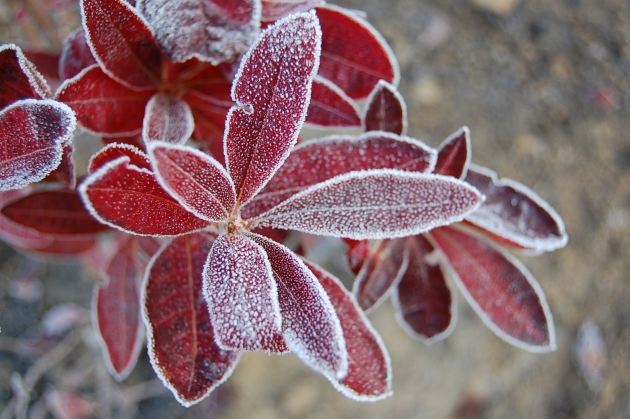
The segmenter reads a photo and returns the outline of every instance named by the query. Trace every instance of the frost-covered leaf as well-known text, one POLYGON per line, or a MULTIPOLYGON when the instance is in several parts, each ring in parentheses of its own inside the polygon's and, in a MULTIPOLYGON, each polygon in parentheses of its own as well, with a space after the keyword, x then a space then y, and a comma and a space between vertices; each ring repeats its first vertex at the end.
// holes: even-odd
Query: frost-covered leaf
POLYGON ((0 111, 0 190, 23 188, 29 184, 43 179, 61 163, 65 143, 71 140, 76 124, 76 120, 74 114, 70 108, 64 104, 49 99, 45 100, 25 99, 13 103, 0 111))
POLYGON ((420 142, 406 137, 399 137, 393 134, 372 132, 364 134, 359 137, 345 136, 332 136, 302 143, 293 148, 288 158, 261 192, 243 210, 244 219, 255 216, 269 209, 311 185, 329 180, 333 177, 353 171, 376 169, 397 169, 415 172, 426 172, 432 170, 436 157, 435 152, 420 142))
POLYGON ((354 99, 361 99, 366 98, 381 79, 397 87, 400 75, 397 61, 392 51, 383 38, 372 25, 357 16, 342 9, 328 5, 316 9, 322 30, 322 51, 319 75, 331 81, 342 89, 350 97, 354 99))
POLYGON ((208 311, 207 304, 202 294, 202 274, 204 262, 215 238, 205 233, 197 233, 176 238, 162 248, 150 262, 143 287, 143 316, 147 329, 148 352, 153 366, 158 376, 184 406, 190 406, 200 401, 230 376, 239 359, 239 353, 223 350, 216 345, 214 338, 214 331, 208 311))
POLYGON ((136 6, 140 13, 146 18, 153 29, 162 48, 172 61, 183 62, 194 57, 214 65, 233 59, 247 50, 250 44, 254 42, 259 33, 261 6, 259 0, 138 0, 136 6))
POLYGON ((191 147, 180 145, 173 145, 162 142, 155 141, 148 144, 148 150, 158 181, 182 206, 199 217, 215 222, 227 219, 234 209, 236 199, 234 187, 225 169, 216 160, 204 153, 191 147))
POLYGON ((395 87, 383 80, 379 80, 367 99, 367 104, 363 116, 363 123, 364 131, 381 131, 390 132, 399 135, 405 135, 407 128, 407 109, 403 98, 395 87))
POLYGON ((58 89, 56 99, 65 103, 76 112, 78 121, 87 130, 97 135, 110 136, 126 136, 141 133, 146 104, 152 96, 152 92, 137 92, 126 87, 107 76, 97 64, 85 69, 73 78, 64 82, 58 89))
POLYGON ((148 170, 151 170, 151 164, 148 156, 139 149, 131 145, 117 143, 113 143, 107 145, 91 157, 88 166, 88 171, 90 174, 101 168, 106 164, 120 157, 125 156, 129 158, 129 164, 148 170))
POLYGON ((421 173, 404 172, 399 170, 382 169, 348 173, 312 186, 257 217, 252 222, 277 228, 292 229, 309 233, 356 239, 376 239, 401 237, 422 233, 436 227, 459 221, 477 208, 483 197, 472 187, 454 178, 421 173))
POLYGON ((112 161, 88 176, 80 186, 79 190, 85 205, 93 216, 103 223, 132 234, 158 236, 174 236, 188 233, 199 230, 207 226, 207 221, 201 219, 186 210, 166 192, 160 186, 151 172, 131 164, 129 156, 123 156, 112 161))
POLYGON ((140 284, 144 275, 144 266, 138 258, 138 242, 133 236, 128 236, 117 244, 117 250, 106 268, 104 284, 95 286, 92 306, 94 323, 97 331, 107 366, 111 374, 119 381, 124 380, 132 370, 136 363, 142 344, 143 327, 140 312, 140 284))
POLYGON ((229 111, 224 142, 227 167, 236 187, 238 201, 243 205, 261 189, 287 157, 291 148, 295 143, 304 120, 310 97, 312 80, 319 64, 321 33, 315 14, 311 12, 292 15, 278 22, 263 32, 244 58, 233 85, 232 98, 237 104, 229 111))
POLYGON ((543 291, 535 280, 522 264, 506 252, 497 249, 484 242, 464 233, 448 227, 432 230, 430 235, 446 257, 450 272, 467 300, 488 327, 500 337, 509 343, 523 349, 534 352, 546 352, 556 349, 555 334, 552 318, 543 291))
POLYGON ((361 269, 358 273, 353 286, 353 293, 358 303, 362 310, 367 311, 376 308, 386 299, 405 273, 410 259, 414 256, 407 251, 405 239, 382 240, 364 262, 361 269))
POLYGON ((105 73, 126 86, 133 89, 154 89, 161 79, 162 54, 153 33, 143 18, 125 0, 81 0, 81 6, 86 39, 95 58, 105 73))
POLYGON ((95 220, 85 209, 78 194, 74 191, 60 190, 50 190, 31 193, 5 206, 2 210, 2 214, 14 222, 44 234, 55 235, 84 235, 95 234, 106 230, 109 228, 95 220))
POLYGON ((410 335, 421 340, 426 344, 431 344, 447 337, 454 328, 456 320, 456 301, 455 296, 450 287, 437 260, 430 260, 435 257, 434 248, 422 235, 416 235, 405 239, 409 256, 409 263, 392 296, 398 322, 410 335))
POLYGON ((64 40, 62 51, 59 61, 59 75, 62 81, 74 77, 84 69, 97 63, 92 53, 85 37, 85 32, 83 27, 79 27, 68 35, 64 40))
POLYGON ((473 213, 466 217, 468 221, 501 238, 524 248, 538 252, 554 250, 565 246, 568 240, 563 221, 551 206, 527 187, 510 179, 499 179, 494 171, 482 167, 471 165, 465 180, 477 188, 486 196, 486 201, 473 213))
POLYGON ((470 133, 468 127, 465 126, 443 141, 438 150, 438 157, 434 173, 455 177, 462 179, 466 177, 471 158, 471 150, 470 133))
POLYGON ((182 144, 191 136, 194 129, 194 122, 192 113, 190 108, 186 102, 180 99, 175 99, 168 95, 161 93, 157 93, 151 98, 147 104, 143 124, 143 138, 146 143, 157 140, 177 144, 182 144))
POLYGON ((278 296, 278 291, 269 260, 263 248, 252 240, 240 234, 232 234, 216 238, 208 257, 203 272, 204 281, 203 290, 210 314, 215 333, 215 341, 220 348, 244 351, 286 352, 287 348, 282 335, 282 320, 278 296))
POLYGON ((311 98, 306 117, 305 123, 324 128, 348 128, 361 126, 361 119, 357 105, 338 87, 331 82, 321 77, 316 76, 313 81, 311 98))
POLYGON ((21 49, 13 44, 0 45, 0 109, 18 100, 34 98, 36 99, 47 98, 51 96, 50 88, 43 77, 27 59, 21 49))
POLYGON ((324 289, 313 274, 295 254, 282 245, 258 235, 251 234, 247 235, 262 247, 266 253, 276 282, 281 313, 283 334, 288 348, 308 365, 326 375, 339 379, 346 376, 348 364, 348 357, 341 327, 333 307, 324 289))
POLYGON ((391 395, 391 369, 389 357, 381 339, 359 307, 351 294, 347 292, 339 280, 324 270, 307 261, 303 261, 320 282, 329 297, 341 324, 348 353, 348 374, 342 379, 328 376, 332 384, 342 393, 348 397, 361 401, 374 401, 382 399, 391 395))
POLYGON ((294 13, 306 11, 317 6, 325 5, 325 0, 262 0, 262 13, 261 22, 272 22, 294 13))
POLYGON ((75 166, 73 158, 73 153, 74 147, 72 141, 68 141, 63 144, 61 161, 58 167, 50 173, 47 177, 42 180, 42 182, 57 182, 62 181, 68 189, 74 189, 76 186, 76 181, 75 166))

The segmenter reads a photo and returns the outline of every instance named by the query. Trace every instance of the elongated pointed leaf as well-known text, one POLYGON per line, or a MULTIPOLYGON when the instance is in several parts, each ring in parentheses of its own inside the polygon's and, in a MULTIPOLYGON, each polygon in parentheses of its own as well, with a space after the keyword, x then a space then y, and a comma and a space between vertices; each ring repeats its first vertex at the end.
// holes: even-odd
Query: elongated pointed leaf
POLYGON ((324 5, 326 1, 322 0, 262 0, 262 11, 261 22, 272 22, 294 13, 306 11, 314 7, 324 5))
POLYGON ((470 133, 468 127, 466 125, 442 142, 438 150, 438 158, 434 172, 440 174, 454 177, 464 179, 467 173, 471 158, 471 150, 470 133))
POLYGON ((286 158, 297 137, 304 120, 310 97, 312 80, 319 64, 321 34, 316 15, 312 12, 293 15, 278 22, 264 32, 244 57, 233 85, 232 96, 237 105, 229 111, 225 139, 225 152, 227 167, 236 187, 238 201, 243 204, 249 200, 263 187, 286 158))
POLYGON ((105 165, 87 177, 80 186, 79 191, 85 205, 91 214, 100 221, 115 228, 134 234, 157 236, 176 236, 199 230, 207 226, 207 221, 201 219, 186 210, 166 192, 160 186, 151 172, 131 164, 129 157, 123 156, 105 165))
POLYGON ((142 298, 143 316, 147 329, 148 351, 152 365, 158 376, 184 406, 189 406, 199 402, 230 376, 239 359, 238 352, 221 350, 214 341, 214 330, 202 292, 202 277, 203 265, 215 238, 205 233, 197 233, 176 238, 162 248, 152 259, 147 269, 142 298))
POLYGON ((27 59, 21 49, 12 43, 0 46, 0 81, 0 109, 1 109, 19 100, 34 98, 36 99, 47 98, 51 96, 50 88, 43 77, 27 59))
POLYGON ((527 187, 510 179, 503 179, 499 180, 495 172, 479 166, 471 165, 465 180, 478 188, 486 197, 484 204, 476 211, 468 216, 467 220, 499 237, 536 252, 549 251, 564 247, 568 240, 563 221, 551 206, 527 187))
POLYGON ((343 379, 327 376, 332 384, 342 393, 348 397, 360 401, 374 401, 382 399, 391 395, 391 368, 389 356, 379 335, 373 328, 350 293, 347 292, 339 280, 324 270, 307 261, 303 261, 320 282, 329 297, 341 324, 348 353, 348 373, 343 379))
POLYGON ((259 32, 261 7, 260 0, 138 0, 136 7, 154 29, 158 40, 163 49, 172 61, 183 62, 193 57, 216 65, 233 59, 247 50, 250 44, 254 42, 259 32))
POLYGON ((190 147, 174 145, 156 141, 148 144, 148 150, 156 176, 161 185, 185 208, 199 217, 212 221, 218 221, 227 219, 233 211, 236 200, 234 187, 226 171, 216 160, 204 153, 190 147))
POLYGON ((286 352, 287 348, 282 335, 282 320, 278 298, 278 290, 267 255, 261 246, 241 234, 234 234, 226 236, 221 236, 216 239, 208 256, 203 273, 204 281, 203 292, 208 305, 211 320, 214 327, 216 343, 223 349, 252 351, 286 352))
POLYGON ((404 239, 409 253, 409 261, 406 271, 395 288, 392 298, 399 324, 412 336, 427 344, 432 344, 445 338, 453 331, 456 321, 456 302, 455 295, 447 282, 441 267, 436 260, 429 260, 435 257, 434 248, 423 236, 419 235, 404 239))
POLYGON ((406 239, 382 240, 363 264, 355 280, 353 287, 353 293, 361 309, 368 312, 377 307, 386 299, 405 273, 410 260, 414 255, 410 254, 406 248, 406 239))
POLYGON ((118 244, 117 250, 107 266, 105 284, 95 286, 92 306, 94 324, 99 336, 106 364, 111 374, 119 381, 124 380, 134 368, 142 345, 143 328, 140 311, 140 286, 144 273, 144 266, 138 258, 138 244, 135 238, 130 236, 118 244))
POLYGON ((85 37, 85 33, 84 28, 80 27, 68 35, 63 42, 63 47, 59 62, 59 73, 61 80, 65 80, 74 77, 84 69, 94 64, 97 64, 85 37))
POLYGON ((326 181, 336 176, 354 171, 374 169, 397 169, 415 172, 427 172, 433 168, 436 156, 434 151, 419 141, 386 133, 366 133, 359 137, 343 136, 332 136, 302 143, 296 146, 275 175, 260 193, 243 210, 243 218, 249 218, 268 210, 304 189, 315 184, 326 181))
POLYGON ((341 88, 350 97, 354 99, 366 99, 381 78, 396 87, 400 78, 398 64, 392 51, 380 34, 369 23, 355 15, 333 6, 329 5, 316 8, 322 29, 322 53, 319 74, 341 88))
POLYGON ((64 82, 58 89, 56 99, 65 103, 76 112, 79 123, 89 131, 97 135, 110 136, 127 136, 141 133, 146 104, 153 93, 149 92, 136 92, 115 81, 105 74, 99 66, 94 65, 85 69, 75 77, 64 82))
POLYGON ((381 131, 390 132, 399 135, 405 135, 407 128, 407 112, 406 105, 402 97, 395 87, 383 80, 379 80, 367 99, 367 103, 363 117, 363 126, 365 131, 381 131))
POLYGON ((185 101, 175 99, 163 93, 157 93, 148 101, 146 109, 143 124, 143 138, 146 143, 157 140, 177 144, 182 144, 191 136, 194 129, 194 122, 192 113, 189 106, 185 101))
POLYGON ((361 119, 357 105, 338 87, 331 82, 321 77, 316 76, 313 82, 311 99, 307 113, 305 123, 324 128, 349 128, 361 126, 361 119))
POLYGON ((494 248, 488 244, 464 233, 447 227, 431 231, 431 236, 447 258, 451 273, 468 301, 487 326, 500 337, 509 343, 523 349, 534 352, 545 352, 556 349, 555 334, 552 318, 543 291, 535 280, 522 264, 507 253, 494 248))
POLYGON ((91 157, 88 166, 88 173, 93 173, 108 163, 124 156, 129 157, 129 164, 136 166, 138 168, 149 170, 151 169, 151 164, 148 155, 147 155, 139 149, 131 145, 117 143, 113 143, 107 145, 91 157))
POLYGON ((310 187, 251 221, 278 228, 292 229, 314 234, 344 237, 360 240, 402 237, 421 233, 442 225, 447 225, 460 220, 478 207, 483 197, 473 188, 456 179, 442 176, 383 169, 348 173, 310 187))
POLYGON ((29 184, 43 179, 61 163, 65 143, 71 140, 76 124, 76 120, 73 111, 64 104, 51 100, 43 100, 25 99, 14 103, 0 111, 0 190, 23 188, 29 184))
POLYGON ((132 89, 154 89, 161 79, 162 54, 153 33, 143 18, 124 0, 81 0, 81 6, 86 39, 95 58, 105 73, 117 81, 132 89))
POLYGON ((324 289, 313 274, 295 254, 282 245, 258 235, 250 234, 249 237, 261 246, 267 254, 278 289, 278 295, 282 317, 283 334, 289 349, 308 365, 326 375, 339 379, 347 376, 348 356, 341 326, 333 307, 324 289))

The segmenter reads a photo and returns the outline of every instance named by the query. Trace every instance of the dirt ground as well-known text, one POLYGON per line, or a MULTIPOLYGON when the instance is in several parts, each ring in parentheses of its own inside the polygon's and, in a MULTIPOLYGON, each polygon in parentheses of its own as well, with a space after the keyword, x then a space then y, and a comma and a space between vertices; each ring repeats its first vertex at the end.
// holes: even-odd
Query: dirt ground
MULTIPOLYGON (((109 417, 113 413, 103 404, 136 391, 139 395, 127 410, 114 409, 113 417, 164 418, 356 418, 438 419, 443 418, 630 418, 630 153, 630 3, 626 0, 388 0, 347 0, 335 4, 363 11, 391 45, 402 67, 400 89, 408 105, 409 135, 434 146, 465 124, 472 132, 473 161, 529 186, 552 205, 564 219, 570 238, 566 248, 536 257, 520 257, 541 284, 553 313, 558 339, 558 350, 548 354, 532 354, 508 345, 487 329, 459 294, 459 319, 454 333, 444 341, 428 347, 408 337, 397 324, 389 302, 369 316, 388 347, 392 359, 394 396, 378 403, 357 403, 338 393, 325 378, 314 373, 292 355, 281 357, 247 353, 231 378, 210 399, 186 411, 156 381, 144 354, 135 372, 119 388, 103 372, 102 361, 88 328, 75 327, 79 338, 70 356, 51 368, 34 387, 32 417, 44 417, 51 389, 76 388, 96 407, 92 417, 109 417), (580 326, 588 320, 600 329, 604 347, 598 358, 606 363, 601 382, 588 384, 574 357, 580 326)), ((15 338, 26 339, 39 331, 43 314, 57 304, 73 302, 88 310, 94 278, 73 265, 39 265, 43 296, 29 301, 15 297, 12 281, 24 271, 23 256, 0 243, 0 410, 12 402, 18 374, 24 375, 43 352, 30 355, 19 351, 15 338)), ((4 0, 0 5, 0 42, 24 40, 54 48, 56 40, 38 33, 33 20, 15 26, 9 15, 20 2, 4 0)), ((70 17, 59 31, 71 30, 78 21, 70 17)), ((588 334, 585 341, 597 344, 597 335, 588 334)))

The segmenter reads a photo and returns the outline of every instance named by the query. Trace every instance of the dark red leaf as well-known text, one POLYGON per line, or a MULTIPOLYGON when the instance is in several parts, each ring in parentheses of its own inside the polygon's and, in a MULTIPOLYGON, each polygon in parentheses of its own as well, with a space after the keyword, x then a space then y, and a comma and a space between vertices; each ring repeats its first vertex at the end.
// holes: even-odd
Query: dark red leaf
POLYGON ((447 258, 451 273, 458 284, 467 300, 490 329, 507 342, 523 349, 534 352, 545 352, 556 349, 555 334, 551 314, 542 290, 536 281, 521 263, 507 253, 494 248, 486 243, 454 229, 445 227, 431 231, 431 236, 447 258))
POLYGON ((345 128, 361 126, 361 119, 357 105, 338 87, 331 82, 321 77, 316 76, 313 82, 311 99, 307 113, 305 122, 319 127, 332 128, 345 128))
POLYGON ((443 141, 438 150, 438 159, 433 173, 451 176, 462 179, 466 177, 471 158, 471 150, 470 133, 468 127, 465 126, 443 141))
MULTIPOLYGON (((53 241, 50 236, 41 234, 34 230, 25 227, 15 223, 0 213, 0 237, 13 246, 21 248, 35 248, 48 246, 53 241)), ((13 202, 27 195, 32 192, 29 187, 24 189, 5 191, 7 192, 0 192, 0 208, 3 208, 13 202)))
POLYGON ((76 180, 75 167, 73 159, 73 143, 70 140, 63 145, 61 162, 58 167, 49 174, 43 181, 57 181, 61 180, 69 189, 74 189, 76 186, 76 180))
POLYGON ((132 146, 139 150, 144 150, 145 144, 140 133, 136 134, 127 136, 117 136, 115 137, 101 136, 101 140, 105 145, 116 144, 124 144, 132 146))
POLYGON ((62 238, 53 238, 45 245, 41 245, 43 242, 32 248, 22 248, 32 254, 47 257, 51 257, 53 261, 59 261, 59 257, 74 256, 78 256, 87 252, 91 251, 93 247, 97 244, 97 240, 94 238, 81 238, 66 237, 62 238))
POLYGON ((355 275, 359 272, 365 261, 371 254, 370 247, 370 240, 355 240, 344 238, 343 241, 348 245, 348 249, 346 252, 346 260, 350 269, 355 275))
POLYGON ((130 164, 142 169, 151 170, 151 164, 148 156, 136 147, 126 144, 111 143, 107 145, 91 157, 88 166, 88 171, 90 174, 101 168, 106 164, 120 157, 125 156, 129 158, 129 164, 130 164))
POLYGON ((43 77, 38 73, 33 64, 28 61, 20 48, 13 44, 6 44, 0 46, 0 81, 0 109, 1 109, 19 100, 34 98, 38 99, 50 97, 51 93, 47 83, 43 77))
POLYGON ((399 71, 398 64, 392 51, 380 34, 366 21, 340 8, 328 5, 316 8, 322 31, 322 50, 319 74, 341 88, 350 97, 354 99, 361 99, 366 98, 381 79, 386 81, 396 86, 399 80, 399 71))
POLYGON ((143 124, 143 138, 146 143, 157 140, 177 144, 182 144, 190 138, 194 129, 194 122, 192 113, 188 104, 184 101, 180 99, 175 99, 163 93, 157 93, 151 98, 147 104, 143 124))
POLYGON ((202 274, 204 262, 215 238, 203 232, 176 238, 163 248, 152 260, 147 269, 147 275, 143 288, 143 314, 147 328, 148 350, 152 365, 160 378, 183 406, 190 406, 202 400, 215 388, 230 376, 239 359, 239 353, 220 349, 215 342, 213 326, 211 322, 206 302, 202 294, 202 274))
POLYGON ((232 98, 238 104, 229 111, 225 139, 227 167, 236 187, 238 201, 243 204, 250 200, 267 182, 284 161, 295 143, 304 119, 310 97, 312 80, 319 61, 320 31, 315 14, 313 12, 288 16, 263 32, 244 58, 233 85, 232 98))
POLYGON ((95 59, 86 40, 83 27, 79 27, 68 35, 63 42, 63 47, 60 59, 58 64, 59 70, 58 70, 61 80, 65 80, 74 77, 84 69, 96 63, 95 59))
POLYGON ((405 135, 407 127, 407 112, 406 105, 402 97, 395 87, 383 80, 379 80, 367 99, 367 103, 363 117, 363 123, 364 131, 381 131, 390 132, 399 135, 405 135))
POLYGON ((60 54, 58 53, 47 51, 27 50, 23 50, 23 52, 26 57, 41 74, 46 78, 49 83, 52 82, 58 83, 60 79, 59 70, 60 54))
POLYGON ((322 0, 262 0, 262 13, 261 22, 272 22, 294 13, 306 11, 314 7, 324 5, 326 1, 322 0))

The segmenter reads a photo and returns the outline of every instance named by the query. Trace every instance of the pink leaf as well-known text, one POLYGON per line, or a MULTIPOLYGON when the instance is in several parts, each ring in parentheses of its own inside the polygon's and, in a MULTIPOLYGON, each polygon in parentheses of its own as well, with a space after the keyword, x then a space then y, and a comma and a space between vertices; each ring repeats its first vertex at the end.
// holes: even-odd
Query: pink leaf
POLYGON ((43 77, 27 59, 21 49, 13 44, 0 45, 0 73, 2 77, 0 80, 0 109, 5 107, 18 100, 34 98, 36 99, 47 98, 51 96, 50 88, 43 77))
POLYGON ((77 113, 77 118, 80 124, 89 131, 97 135, 112 136, 126 136, 140 133, 145 112, 145 107, 152 94, 151 92, 136 92, 115 81, 105 74, 96 64, 85 69, 75 77, 64 82, 57 91, 57 100, 65 103, 77 113))
POLYGON ((59 63, 59 73, 61 80, 65 80, 74 77, 84 69, 97 63, 92 53, 85 37, 85 33, 84 28, 80 27, 68 35, 63 42, 63 47, 59 63))
POLYGON ((148 156, 136 147, 126 144, 113 143, 107 145, 91 157, 88 166, 88 171, 90 174, 101 168, 106 164, 120 157, 125 156, 129 158, 129 164, 136 166, 138 168, 149 170, 151 169, 151 164, 148 156))
POLYGON ((356 240, 344 238, 343 241, 348 246, 348 250, 346 252, 346 260, 351 271, 356 275, 360 270, 365 261, 371 254, 370 244, 370 240, 356 240))
POLYGON ((362 310, 367 311, 371 310, 379 306, 390 294, 407 270, 408 265, 414 256, 407 251, 405 239, 396 239, 392 240, 384 240, 379 243, 377 247, 364 262, 361 269, 358 273, 353 286, 353 293, 358 303, 362 310))
POLYGON ((217 65, 223 62, 232 60, 247 50, 250 44, 254 42, 259 32, 260 23, 260 1, 251 0, 137 0, 137 8, 154 29, 159 43, 172 61, 183 62, 193 57, 217 65))
POLYGON ((361 119, 357 105, 338 87, 331 82, 323 78, 316 76, 313 83, 311 99, 307 113, 305 123, 319 127, 332 128, 344 128, 361 126, 361 119))
POLYGON ((448 227, 431 231, 431 236, 447 258, 451 273, 467 300, 488 327, 500 337, 509 343, 523 349, 534 352, 544 352, 556 349, 555 334, 551 314, 542 290, 535 280, 522 264, 508 254, 468 235, 448 227))
POLYGON ((225 152, 227 167, 236 187, 238 201, 243 204, 252 198, 267 182, 284 161, 295 142, 304 119, 310 97, 312 80, 318 66, 321 34, 315 13, 311 12, 293 15, 280 21, 263 32, 244 58, 233 85, 232 98, 237 104, 229 111, 225 136, 225 152))
POLYGON ((134 368, 142 345, 142 328, 140 312, 140 285, 144 272, 144 267, 138 258, 138 243, 134 237, 129 236, 118 244, 116 253, 110 261, 106 270, 106 280, 104 284, 96 286, 94 292, 93 308, 95 328, 100 336, 100 341, 106 363, 111 374, 119 381, 124 380, 134 368))
POLYGON ((0 151, 0 190, 23 188, 29 184, 43 179, 53 170, 58 167, 62 159, 64 144, 72 139, 73 132, 76 126, 76 120, 71 109, 61 103, 51 100, 43 100, 25 99, 14 103, 0 111, 0 143, 2 147, 0 151))
POLYGON ((433 246, 421 235, 404 238, 409 252, 409 263, 405 272, 397 286, 392 296, 398 322, 410 335, 421 340, 426 344, 431 344, 446 338, 454 329, 456 317, 456 299, 437 261, 429 259, 435 256, 433 246))
POLYGON ((466 177, 471 158, 471 150, 470 133, 468 127, 466 125, 442 142, 438 150, 438 158, 434 173, 450 176, 462 179, 466 177))
POLYGON ((143 124, 143 138, 146 143, 156 140, 163 141, 175 144, 182 144, 191 136, 194 129, 194 122, 192 113, 190 108, 186 102, 182 100, 177 100, 163 93, 157 93, 148 101, 146 109, 143 124))
POLYGON ((187 146, 173 145, 161 142, 150 142, 147 147, 158 181, 182 206, 200 218, 215 222, 227 219, 233 212, 236 200, 234 187, 225 169, 213 158, 202 152, 187 146))
POLYGON ((131 164, 129 157, 123 156, 107 164, 86 178, 79 188, 81 196, 86 206, 92 215, 101 222, 116 228, 133 234, 157 236, 174 236, 188 233, 199 230, 207 226, 207 221, 198 218, 183 208, 168 193, 162 189, 151 172, 131 164))
POLYGON ((307 261, 303 261, 319 281, 328 295, 340 321, 348 352, 348 374, 341 380, 328 376, 333 385, 346 396, 359 401, 374 401, 382 399, 391 395, 391 369, 389 357, 385 347, 380 337, 372 327, 352 296, 344 288, 339 280, 327 272, 307 261))
POLYGON ((406 105, 402 97, 395 87, 383 80, 379 80, 367 99, 367 103, 363 117, 363 125, 365 131, 381 131, 390 132, 399 135, 404 135, 407 129, 407 112, 406 105))
POLYGON ((314 7, 326 4, 324 0, 262 0, 262 13, 261 22, 272 22, 294 13, 307 11, 314 7))
POLYGON ((96 244, 96 238, 77 238, 70 236, 68 237, 58 238, 54 238, 44 245, 43 242, 34 247, 25 247, 22 249, 39 256, 49 257, 54 261, 59 261, 59 257, 73 256, 77 256, 90 251, 96 244))
POLYGON ((459 221, 477 208, 483 197, 473 188, 456 179, 442 176, 383 169, 347 173, 308 188, 254 219, 250 220, 253 224, 269 225, 275 228, 292 229, 309 233, 356 239, 376 239, 401 237, 422 233, 436 227, 459 221))
POLYGON ((268 210, 304 189, 315 184, 329 180, 333 177, 353 171, 376 169, 397 169, 416 172, 426 172, 432 170, 435 160, 435 152, 419 141, 386 133, 366 133, 359 137, 343 136, 334 136, 305 142, 294 147, 288 158, 261 192, 252 200, 251 204, 243 208, 243 218, 249 218, 268 210))
POLYGON ((486 197, 486 201, 473 213, 467 216, 467 220, 492 234, 523 247, 538 252, 554 250, 565 246, 568 240, 563 221, 551 206, 527 187, 510 179, 503 179, 499 180, 495 172, 479 166, 471 165, 465 180, 480 190, 486 197))
POLYGON ((151 30, 144 19, 125 0, 81 0, 81 6, 85 31, 85 36, 95 58, 105 73, 120 83, 132 89, 154 89, 161 79, 162 54, 151 30))
POLYGON ((396 86, 400 78, 398 64, 392 51, 380 34, 366 21, 342 9, 328 5, 316 8, 322 29, 322 51, 319 75, 331 81, 342 89, 350 97, 354 99, 361 99, 366 98, 381 79, 396 86))
POLYGON ((269 260, 263 248, 250 239, 239 234, 225 235, 216 239, 209 254, 203 271, 204 283, 204 296, 207 302, 211 320, 215 331, 215 340, 218 346, 224 349, 251 351, 285 352, 287 348, 282 337, 282 320, 278 298, 278 291, 269 260))
POLYGON ((282 329, 288 348, 308 365, 325 375, 339 379, 347 376, 348 356, 341 326, 333 307, 324 289, 313 274, 295 254, 285 247, 271 240, 250 233, 248 236, 262 247, 267 254, 277 286, 282 316, 282 329))
POLYGON ((152 259, 147 269, 142 298, 143 316, 147 329, 148 350, 151 362, 158 376, 184 406, 190 406, 200 401, 230 376, 239 359, 239 353, 223 350, 215 344, 213 323, 211 323, 206 302, 202 294, 202 272, 205 259, 213 244, 213 237, 205 233, 197 233, 176 238, 166 245, 152 259))

